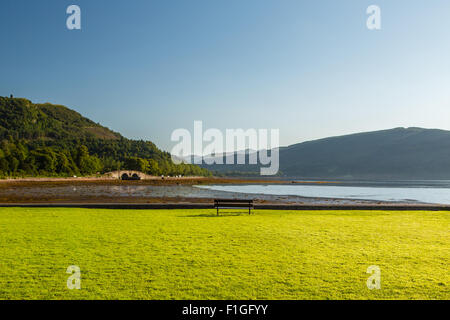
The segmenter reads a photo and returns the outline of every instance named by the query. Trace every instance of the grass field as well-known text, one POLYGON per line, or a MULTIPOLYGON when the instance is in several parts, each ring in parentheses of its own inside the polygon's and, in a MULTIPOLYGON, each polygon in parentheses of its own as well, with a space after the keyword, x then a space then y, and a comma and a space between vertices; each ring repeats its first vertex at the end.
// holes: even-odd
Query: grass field
POLYGON ((33 209, 0 209, 0 299, 450 299, 450 214, 446 212, 411 212, 355 211, 351 212, 331 211, 256 211, 253 216, 232 214, 216 218, 213 210, 145 210, 33 209), (366 285, 367 269, 371 264, 381 267, 381 290, 369 290, 366 285), (81 268, 81 290, 68 290, 66 283, 69 276, 65 271, 71 264, 81 268))

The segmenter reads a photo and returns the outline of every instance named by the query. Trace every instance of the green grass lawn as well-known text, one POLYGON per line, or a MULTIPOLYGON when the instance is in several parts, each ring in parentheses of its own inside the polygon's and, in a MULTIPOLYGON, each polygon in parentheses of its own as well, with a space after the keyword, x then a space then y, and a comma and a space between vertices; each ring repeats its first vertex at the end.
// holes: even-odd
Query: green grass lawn
POLYGON ((450 299, 450 214, 446 212, 324 211, 255 211, 255 215, 230 215, 215 217, 215 210, 144 210, 34 209, 0 209, 0 299, 450 299), (369 290, 366 285, 367 269, 371 264, 381 267, 381 290, 369 290), (65 271, 71 264, 81 267, 81 290, 68 290, 66 283, 69 276, 65 271))

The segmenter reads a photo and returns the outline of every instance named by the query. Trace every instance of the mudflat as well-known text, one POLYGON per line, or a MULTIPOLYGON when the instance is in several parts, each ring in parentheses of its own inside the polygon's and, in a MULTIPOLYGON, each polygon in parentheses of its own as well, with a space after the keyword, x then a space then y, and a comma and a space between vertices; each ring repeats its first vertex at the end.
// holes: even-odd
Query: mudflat
MULTIPOLYGON (((387 202, 368 200, 357 200, 281 195, 251 194, 213 190, 195 187, 199 185, 209 185, 232 184, 237 185, 260 184, 289 184, 296 183, 321 184, 334 182, 312 181, 297 182, 299 181, 251 179, 203 177, 163 178, 156 178, 137 181, 125 181, 116 179, 94 178, 28 178, 22 179, 0 180, 0 204, 110 204, 114 203, 141 204, 194 204, 211 203, 214 198, 241 198, 252 199, 258 204, 295 205, 368 205, 373 206, 392 205, 392 202, 387 202)), ((411 205, 408 203, 397 203, 397 205, 411 205)))

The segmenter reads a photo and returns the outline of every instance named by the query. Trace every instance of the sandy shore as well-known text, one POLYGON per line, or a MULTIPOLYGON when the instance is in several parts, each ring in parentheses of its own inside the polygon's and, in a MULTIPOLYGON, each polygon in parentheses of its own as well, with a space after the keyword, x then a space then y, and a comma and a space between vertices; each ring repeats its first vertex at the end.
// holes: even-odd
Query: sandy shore
POLYGON ((107 176, 103 176, 99 177, 73 177, 61 178, 43 177, 35 178, 31 177, 23 178, 14 178, 0 179, 0 187, 3 185, 17 185, 22 183, 25 185, 29 185, 33 183, 40 184, 39 185, 51 183, 71 184, 78 183, 92 183, 117 185, 130 184, 153 185, 186 185, 209 184, 333 184, 339 182, 329 181, 311 181, 285 180, 277 178, 270 179, 258 178, 218 177, 164 177, 148 176, 144 179, 137 181, 130 181, 120 180, 116 178, 107 176))
POLYGON ((154 177, 136 181, 127 181, 109 177, 71 177, 67 178, 30 178, 0 179, 0 187, 3 185, 34 185, 57 184, 88 184, 90 183, 95 184, 122 185, 126 184, 135 185, 185 185, 208 184, 250 184, 271 183, 276 184, 287 183, 287 181, 279 180, 250 179, 234 178, 206 177, 154 177))
MULTIPOLYGON (((260 194, 251 194, 213 190, 195 187, 196 185, 229 184, 292 184, 292 181, 255 179, 187 177, 181 178, 165 178, 164 180, 159 177, 158 179, 150 179, 138 181, 123 181, 115 179, 95 178, 36 178, 1 180, 0 185, 0 204, 44 204, 48 203, 57 204, 75 203, 80 204, 105 203, 150 204, 210 204, 215 199, 220 198, 231 199, 235 198, 252 199, 258 204, 287 205, 381 205, 412 205, 405 202, 397 203, 367 200, 356 200, 293 196, 287 196, 260 194)), ((316 185, 325 182, 312 182, 316 185)))

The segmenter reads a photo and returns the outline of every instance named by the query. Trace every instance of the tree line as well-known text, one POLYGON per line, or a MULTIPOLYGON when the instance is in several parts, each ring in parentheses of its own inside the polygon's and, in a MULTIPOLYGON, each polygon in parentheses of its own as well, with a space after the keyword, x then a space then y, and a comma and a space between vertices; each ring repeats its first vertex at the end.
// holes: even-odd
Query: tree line
MULTIPOLYGON (((0 144, 0 177, 15 177, 38 176, 61 177, 95 175, 117 170, 134 170, 143 172, 150 175, 169 175, 173 176, 177 175, 190 176, 209 176, 212 174, 207 170, 194 165, 182 164, 177 165, 172 162, 169 155, 154 155, 154 157, 143 158, 136 156, 139 152, 124 153, 120 156, 116 155, 112 156, 107 154, 104 150, 90 150, 87 146, 83 144, 73 147, 50 146, 43 144, 26 143, 25 141, 17 141, 5 139, 0 144)), ((75 141, 66 145, 76 145, 75 141)), ((113 154, 120 153, 118 149, 113 154)), ((58 144, 64 144, 62 141, 58 144)))

